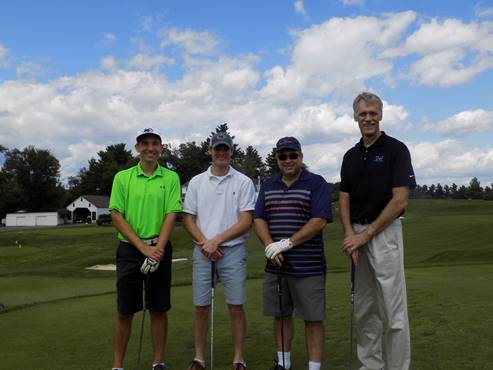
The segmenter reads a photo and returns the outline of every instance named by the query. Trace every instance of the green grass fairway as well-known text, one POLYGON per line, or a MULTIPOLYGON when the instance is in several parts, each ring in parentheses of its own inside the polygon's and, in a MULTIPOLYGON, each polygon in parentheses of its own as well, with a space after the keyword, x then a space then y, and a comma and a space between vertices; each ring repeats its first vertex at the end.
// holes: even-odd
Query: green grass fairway
MULTIPOLYGON (((0 315, 0 370, 32 368, 42 370, 69 369, 107 370, 111 367, 113 322, 115 310, 114 272, 85 270, 87 266, 114 262, 115 246, 115 230, 110 227, 83 226, 39 229, 3 229, 0 233, 0 300, 7 308, 0 315)), ((469 201, 412 200, 404 220, 409 312, 411 325, 413 370, 476 370, 493 369, 493 202, 469 201)), ((327 312, 324 369, 347 369, 350 303, 349 298, 349 280, 346 257, 340 252, 341 230, 337 219, 326 231, 326 249, 329 271, 327 278, 327 312)), ((261 293, 264 259, 259 243, 254 236, 249 240, 248 301, 246 306, 248 327, 246 352, 249 370, 262 370, 270 368, 274 354, 272 322, 261 315, 261 293)), ((185 369, 193 354, 191 286, 191 260, 173 264, 174 286, 172 290, 173 308, 169 314, 168 363, 171 369, 185 369)), ((215 319, 215 366, 217 370, 230 369, 231 354, 230 323, 219 284, 216 294, 215 319)), ((297 321, 293 357, 293 369, 307 369, 302 322, 297 321)), ((192 246, 181 227, 177 227, 172 237, 175 258, 191 258, 192 246)), ((141 314, 135 316, 133 336, 128 349, 126 370, 135 370, 141 314)), ((149 334, 146 330, 143 360, 149 360, 151 351, 149 334)), ((147 361, 144 368, 149 369, 150 365, 147 361)), ((354 359, 354 370, 358 362, 354 359)))

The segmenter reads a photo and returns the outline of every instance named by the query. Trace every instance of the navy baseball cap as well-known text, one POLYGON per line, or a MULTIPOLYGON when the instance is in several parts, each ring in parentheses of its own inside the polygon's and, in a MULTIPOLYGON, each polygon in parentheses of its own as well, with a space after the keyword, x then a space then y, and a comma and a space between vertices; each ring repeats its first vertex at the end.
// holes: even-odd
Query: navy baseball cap
POLYGON ((289 149, 301 152, 301 145, 299 141, 294 137, 282 137, 284 138, 279 139, 276 145, 276 151, 280 151, 282 150, 289 149))
POLYGON ((230 149, 233 148, 233 144, 232 139, 227 133, 223 132, 218 132, 213 135, 211 139, 211 147, 214 148, 218 146, 219 145, 225 145, 229 147, 230 149))

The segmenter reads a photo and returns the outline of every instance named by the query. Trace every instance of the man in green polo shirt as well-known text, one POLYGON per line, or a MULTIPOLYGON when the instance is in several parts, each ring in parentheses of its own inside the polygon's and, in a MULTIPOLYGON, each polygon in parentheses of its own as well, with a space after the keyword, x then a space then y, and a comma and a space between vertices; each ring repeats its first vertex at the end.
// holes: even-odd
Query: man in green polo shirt
POLYGON ((118 312, 116 317, 114 337, 114 356, 113 369, 122 370, 124 358, 131 331, 133 314, 143 309, 142 292, 144 285, 146 308, 151 313, 151 332, 153 347, 153 370, 165 370, 164 360, 167 330, 167 312, 170 308, 171 267, 172 249, 169 238, 175 223, 176 214, 181 211, 181 193, 180 182, 177 174, 159 165, 158 160, 162 151, 161 135, 151 128, 145 128, 137 134, 135 148, 139 154, 140 162, 135 166, 117 173, 114 178, 110 202, 110 206, 113 223, 118 231, 119 244, 117 254, 117 298, 118 312))

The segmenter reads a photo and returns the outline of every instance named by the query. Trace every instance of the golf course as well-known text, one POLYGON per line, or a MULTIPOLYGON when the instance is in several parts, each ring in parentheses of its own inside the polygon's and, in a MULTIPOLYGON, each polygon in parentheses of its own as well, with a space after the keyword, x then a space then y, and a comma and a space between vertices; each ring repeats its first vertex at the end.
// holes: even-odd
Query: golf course
MULTIPOLYGON (((1 228, 0 233, 0 301, 5 307, 0 314, 0 370, 27 369, 48 370, 67 369, 106 370, 112 367, 112 340, 116 301, 114 271, 93 270, 86 267, 115 263, 116 231, 110 226, 81 225, 46 228, 1 228)), ((403 219, 407 289, 412 345, 412 368, 416 370, 493 370, 493 202, 478 200, 411 200, 403 219)), ((350 278, 347 258, 341 251, 342 230, 334 208, 335 220, 325 228, 325 247, 328 266, 326 336, 323 369, 348 369, 350 321, 350 278)), ((172 308, 168 315, 169 321, 167 364, 171 370, 185 370, 193 355, 191 267, 192 242, 179 223, 172 234, 173 258, 184 259, 173 264, 172 308)), ((271 320, 261 315, 261 297, 264 262, 263 250, 253 231, 249 242, 246 359, 249 370, 268 370, 272 365, 275 354, 271 320)), ((214 317, 214 368, 218 370, 230 369, 232 357, 230 323, 220 284, 216 290, 214 317)), ((294 370, 306 369, 307 362, 302 321, 296 321, 292 359, 294 370)), ((128 348, 125 369, 136 370, 140 327, 142 317, 140 313, 135 316, 132 336, 128 348)), ((149 332, 145 330, 141 369, 150 369, 151 346, 149 332)), ((353 370, 358 367, 353 336, 353 370)))

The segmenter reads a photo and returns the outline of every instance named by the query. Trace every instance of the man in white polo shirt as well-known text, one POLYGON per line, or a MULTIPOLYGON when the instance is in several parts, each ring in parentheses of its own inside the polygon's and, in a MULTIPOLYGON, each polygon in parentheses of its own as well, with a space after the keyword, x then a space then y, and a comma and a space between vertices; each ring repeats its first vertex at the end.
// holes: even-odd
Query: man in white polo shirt
POLYGON ((204 172, 196 176, 190 181, 184 201, 184 226, 196 244, 193 255, 193 299, 195 307, 194 322, 195 356, 188 370, 205 370, 205 349, 209 320, 209 314, 211 303, 211 270, 214 266, 219 281, 223 282, 225 298, 231 316, 234 353, 232 370, 242 370, 246 369, 243 351, 246 328, 246 320, 243 305, 246 299, 245 289, 246 281, 246 263, 247 255, 244 243, 252 223, 252 212, 255 207, 255 190, 252 180, 229 165, 234 150, 232 140, 228 133, 220 132, 213 135, 209 149, 213 164, 204 172))

